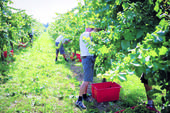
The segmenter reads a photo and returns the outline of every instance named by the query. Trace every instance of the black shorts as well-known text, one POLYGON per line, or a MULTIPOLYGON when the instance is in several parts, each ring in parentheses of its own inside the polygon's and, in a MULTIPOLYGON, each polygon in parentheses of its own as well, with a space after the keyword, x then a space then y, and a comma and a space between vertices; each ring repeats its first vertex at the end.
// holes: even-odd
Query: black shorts
POLYGON ((142 83, 147 84, 148 84, 148 80, 144 78, 146 77, 144 77, 145 75, 143 72, 140 79, 142 83))

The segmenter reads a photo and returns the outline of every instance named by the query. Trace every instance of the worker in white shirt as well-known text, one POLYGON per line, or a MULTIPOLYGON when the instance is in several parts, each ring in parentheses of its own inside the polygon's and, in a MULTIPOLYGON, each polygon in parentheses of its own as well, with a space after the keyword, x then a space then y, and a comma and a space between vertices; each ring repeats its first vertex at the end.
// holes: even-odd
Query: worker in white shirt
POLYGON ((65 38, 61 35, 55 40, 55 45, 57 46, 56 51, 56 57, 55 61, 57 62, 58 58, 58 55, 59 51, 61 55, 62 54, 66 62, 68 62, 68 58, 67 60, 64 49, 63 44, 68 44, 66 43, 70 42, 70 40, 65 38))
POLYGON ((92 100, 87 96, 87 90, 89 83, 93 81, 94 65, 96 57, 93 54, 89 53, 89 51, 90 45, 88 48, 88 42, 85 41, 87 40, 85 39, 90 38, 90 41, 92 41, 92 39, 91 32, 95 32, 98 30, 95 28, 86 28, 86 31, 85 32, 81 34, 80 39, 80 44, 79 42, 81 55, 82 59, 82 62, 84 74, 84 79, 82 85, 80 87, 79 95, 78 99, 75 104, 77 106, 81 108, 82 109, 86 109, 86 107, 82 102, 82 100, 89 102, 92 100))

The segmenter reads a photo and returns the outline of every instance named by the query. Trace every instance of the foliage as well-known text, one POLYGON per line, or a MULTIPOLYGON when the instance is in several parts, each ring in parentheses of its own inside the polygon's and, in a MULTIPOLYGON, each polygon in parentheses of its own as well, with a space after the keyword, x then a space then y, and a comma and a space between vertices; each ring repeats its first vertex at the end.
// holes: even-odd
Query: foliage
POLYGON ((73 10, 65 14, 57 14, 56 20, 55 22, 50 24, 48 31, 51 36, 55 39, 60 35, 63 35, 65 39, 66 38, 67 38, 71 40, 71 42, 66 45, 63 45, 66 47, 66 51, 70 51, 71 50, 72 52, 77 51, 79 51, 79 40, 80 34, 84 31, 85 27, 83 20, 83 9, 81 12, 81 9, 75 8, 73 9, 71 9, 73 10))
MULTIPOLYGON (((170 85, 169 81, 166 79, 169 75, 170 70, 169 63, 170 42, 169 38, 170 34, 169 25, 170 25, 169 8, 170 2, 166 0, 106 0, 84 0, 84 4, 79 3, 79 6, 76 8, 77 12, 71 11, 65 14, 59 15, 56 20, 51 26, 51 30, 50 34, 55 36, 61 32, 73 40, 71 48, 75 49, 79 49, 78 43, 78 39, 74 41, 74 37, 79 37, 83 31, 84 27, 96 27, 102 29, 102 31, 92 34, 93 38, 92 48, 91 52, 98 56, 96 60, 96 72, 99 76, 109 78, 113 80, 118 79, 122 81, 127 80, 127 75, 135 74, 139 77, 143 72, 146 73, 146 77, 149 81, 149 85, 158 85, 162 87, 161 90, 167 89, 170 85), (54 33, 53 31, 59 31, 54 33), (80 32, 76 31, 80 30, 80 32)), ((166 100, 170 100, 170 92, 167 91, 166 100)), ((169 101, 165 104, 168 105, 169 101)))
POLYGON ((135 109, 127 108, 127 109, 122 112, 124 113, 157 113, 154 111, 149 110, 146 106, 142 105, 140 105, 134 108, 135 109))
POLYGON ((0 60, 0 67, 2 67, 0 70, 0 82, 4 83, 8 78, 6 74, 6 72, 8 69, 9 65, 8 65, 10 61, 12 61, 15 59, 12 57, 5 57, 4 55, 4 51, 7 51, 7 56, 11 55, 10 51, 13 50, 15 55, 17 52, 18 46, 22 43, 29 44, 30 40, 31 40, 28 34, 32 32, 34 28, 34 38, 36 38, 36 36, 40 35, 41 31, 42 31, 41 28, 43 26, 30 16, 26 14, 24 10, 16 9, 12 7, 8 6, 13 2, 10 0, 1 0, 0 3, 0 60))
MULTIPOLYGON (((1 55, 1 59, 3 59, 3 54, 2 56, 3 51, 13 49, 15 45, 18 46, 18 43, 21 42, 25 43, 29 41, 30 39, 28 35, 28 34, 32 32, 33 28, 34 30, 35 26, 37 26, 37 22, 30 16, 26 14, 24 10, 16 9, 9 6, 12 2, 11 0, 4 0, 0 1, 0 9, 1 7, 0 14, 0 21, 1 19, 0 28, 0 32, 1 40, 0 38, 1 45, 0 43, 1 55)), ((39 31, 36 27, 35 34, 37 34, 38 35, 41 30, 39 27, 39 31)), ((41 24, 38 25, 40 27, 39 25, 41 24)))

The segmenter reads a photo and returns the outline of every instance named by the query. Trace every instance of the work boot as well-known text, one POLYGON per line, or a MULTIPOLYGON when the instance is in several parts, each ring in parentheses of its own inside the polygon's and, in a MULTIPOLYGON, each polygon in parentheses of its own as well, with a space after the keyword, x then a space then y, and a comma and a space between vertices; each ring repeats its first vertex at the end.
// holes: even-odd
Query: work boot
POLYGON ((56 56, 55 62, 57 62, 57 58, 56 56))
POLYGON ((76 101, 75 105, 80 108, 82 109, 86 109, 86 106, 81 102, 83 101, 76 101))
POLYGON ((91 97, 87 96, 87 97, 82 99, 87 102, 92 102, 92 101, 91 97))
POLYGON ((68 59, 65 58, 65 61, 68 62, 68 59))

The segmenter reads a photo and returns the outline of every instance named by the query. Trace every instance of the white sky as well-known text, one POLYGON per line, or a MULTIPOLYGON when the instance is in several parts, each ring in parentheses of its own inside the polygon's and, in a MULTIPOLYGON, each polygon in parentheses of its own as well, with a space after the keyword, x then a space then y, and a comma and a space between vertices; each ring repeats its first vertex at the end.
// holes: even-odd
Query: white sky
POLYGON ((12 7, 24 10, 26 10, 26 13, 30 15, 33 15, 33 19, 34 18, 41 22, 41 23, 45 23, 54 21, 53 17, 56 17, 55 13, 66 13, 66 12, 71 10, 71 9, 76 7, 77 5, 78 7, 78 1, 76 0, 12 0, 14 3, 11 5, 12 7))

